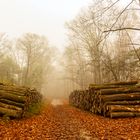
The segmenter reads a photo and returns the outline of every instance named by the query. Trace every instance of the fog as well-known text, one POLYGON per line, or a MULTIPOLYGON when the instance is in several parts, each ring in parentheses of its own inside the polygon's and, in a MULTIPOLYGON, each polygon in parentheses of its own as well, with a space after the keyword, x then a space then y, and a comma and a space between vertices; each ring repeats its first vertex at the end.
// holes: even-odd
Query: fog
POLYGON ((66 30, 64 26, 66 21, 72 20, 78 13, 82 7, 84 7, 88 5, 92 0, 63 0, 57 1, 59 0, 11 0, 13 1, 7 0, 0 0, 0 20, 1 18, 0 30, 1 32, 5 32, 11 37, 18 37, 25 33, 30 32, 38 34, 47 36, 48 39, 50 44, 57 47, 63 50, 66 39, 66 30))
POLYGON ((120 0, 114 2, 107 0, 103 1, 81 0, 72 1, 60 0, 61 1, 53 0, 23 0, 25 1, 17 0, 0 0, 0 16, 1 20, 0 29, 1 33, 0 34, 0 82, 35 88, 43 94, 45 98, 61 98, 68 99, 69 94, 74 90, 78 89, 83 90, 87 89, 91 83, 95 84, 99 84, 120 81, 140 80, 140 71, 139 67, 140 61, 140 52, 139 45, 140 43, 138 34, 140 29, 139 14, 140 9, 138 0, 133 1, 129 0, 124 2, 120 0))

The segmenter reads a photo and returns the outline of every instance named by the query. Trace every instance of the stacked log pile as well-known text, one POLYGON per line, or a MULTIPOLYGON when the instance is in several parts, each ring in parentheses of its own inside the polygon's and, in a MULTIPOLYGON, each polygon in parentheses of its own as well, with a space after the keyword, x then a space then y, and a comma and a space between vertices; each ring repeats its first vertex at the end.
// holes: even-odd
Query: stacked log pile
POLYGON ((132 81, 130 82, 122 82, 114 83, 99 85, 90 85, 88 90, 84 91, 75 91, 70 94, 69 100, 70 104, 71 104, 74 106, 84 110, 89 111, 95 114, 99 114, 104 116, 107 117, 115 118, 118 117, 131 117, 140 116, 140 86, 136 85, 139 83, 136 81, 132 81))
POLYGON ((35 103, 37 103, 41 102, 41 98, 42 98, 41 94, 34 89, 33 89, 22 87, 15 86, 9 85, 0 84, 0 116, 6 116, 14 118, 19 118, 24 117, 24 116, 27 110, 28 112, 29 107, 35 103))
POLYGON ((69 99, 70 104, 78 108, 89 111, 90 109, 90 104, 89 106, 90 102, 90 99, 91 95, 89 91, 90 90, 80 91, 76 90, 74 91, 70 94, 69 99))

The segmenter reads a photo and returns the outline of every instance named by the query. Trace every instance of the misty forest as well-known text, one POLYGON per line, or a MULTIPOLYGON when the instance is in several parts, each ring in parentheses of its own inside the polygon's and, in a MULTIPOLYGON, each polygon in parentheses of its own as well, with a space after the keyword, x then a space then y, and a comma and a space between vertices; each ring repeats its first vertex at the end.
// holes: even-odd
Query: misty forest
POLYGON ((92 0, 87 7, 83 7, 71 20, 65 22, 64 27, 66 31, 66 37, 65 44, 59 48, 57 45, 53 45, 47 36, 40 33, 32 32, 25 32, 17 37, 12 37, 6 32, 0 32, 0 140, 106 140, 140 140, 140 41, 139 37, 140 29, 140 0, 128 0, 124 2, 121 0, 92 0))

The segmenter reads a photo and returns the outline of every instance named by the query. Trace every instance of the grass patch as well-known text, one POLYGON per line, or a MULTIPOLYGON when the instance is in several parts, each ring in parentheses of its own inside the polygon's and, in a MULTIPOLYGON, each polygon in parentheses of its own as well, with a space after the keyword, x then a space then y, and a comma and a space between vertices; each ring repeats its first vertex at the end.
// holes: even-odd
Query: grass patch
POLYGON ((29 106, 29 108, 25 114, 25 117, 30 117, 34 115, 39 115, 41 113, 43 106, 43 102, 39 102, 41 103, 33 103, 33 104, 29 106))

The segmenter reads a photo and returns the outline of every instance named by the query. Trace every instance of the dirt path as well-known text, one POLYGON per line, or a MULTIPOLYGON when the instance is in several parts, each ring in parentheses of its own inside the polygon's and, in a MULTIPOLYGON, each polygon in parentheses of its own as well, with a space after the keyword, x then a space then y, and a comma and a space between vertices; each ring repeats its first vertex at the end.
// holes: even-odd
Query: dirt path
POLYGON ((51 105, 47 105, 44 109, 40 115, 27 119, 8 122, 2 123, 4 122, 0 121, 0 140, 101 140, 99 139, 106 140, 129 140, 127 139, 134 140, 140 140, 140 118, 130 119, 116 119, 116 120, 105 118, 91 114, 69 106, 59 101, 53 101, 51 105))

